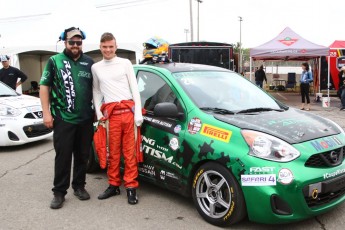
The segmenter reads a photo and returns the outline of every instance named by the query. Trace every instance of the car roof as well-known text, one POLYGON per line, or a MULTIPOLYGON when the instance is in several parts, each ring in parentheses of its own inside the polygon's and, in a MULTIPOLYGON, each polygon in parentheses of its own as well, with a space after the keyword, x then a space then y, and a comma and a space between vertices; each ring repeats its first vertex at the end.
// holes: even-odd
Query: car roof
MULTIPOLYGON (((155 67, 162 68, 166 69, 172 73, 177 72, 184 72, 189 71, 187 72, 194 71, 216 71, 233 72, 229 70, 224 68, 208 65, 197 64, 185 63, 164 63, 160 64, 142 64, 146 66, 151 66, 155 67)), ((142 65, 136 65, 140 67, 142 65)))

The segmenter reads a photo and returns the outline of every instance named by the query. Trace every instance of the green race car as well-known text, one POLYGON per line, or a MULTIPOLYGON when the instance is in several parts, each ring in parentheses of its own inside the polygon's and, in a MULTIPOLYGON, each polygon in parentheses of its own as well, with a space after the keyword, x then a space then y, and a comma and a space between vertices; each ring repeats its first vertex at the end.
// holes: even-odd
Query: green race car
MULTIPOLYGON (((223 226, 236 223, 246 216, 252 221, 271 224, 292 222, 304 219, 327 212, 343 202, 345 198, 345 170, 344 155, 345 133, 337 124, 330 120, 299 110, 287 107, 241 76, 226 69, 204 65, 176 63, 135 66, 142 106, 147 110, 141 130, 144 161, 139 167, 140 177, 155 184, 193 198, 196 208, 202 217, 211 224, 223 226)), ((96 163, 94 159, 90 163, 89 167, 96 163)))

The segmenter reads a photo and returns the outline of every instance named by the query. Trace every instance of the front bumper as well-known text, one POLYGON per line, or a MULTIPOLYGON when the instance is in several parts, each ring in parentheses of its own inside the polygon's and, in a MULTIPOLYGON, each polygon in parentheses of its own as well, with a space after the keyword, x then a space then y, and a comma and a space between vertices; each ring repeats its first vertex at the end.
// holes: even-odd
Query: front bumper
POLYGON ((44 139, 51 137, 53 135, 53 131, 51 129, 47 129, 44 125, 42 119, 27 119, 21 118, 23 119, 4 119, 0 120, 0 146, 8 146, 19 145, 44 139))
MULTIPOLYGON (((248 216, 251 221, 269 224, 277 224, 298 221, 322 214, 327 212, 334 208, 345 200, 345 163, 344 159, 336 166, 327 167, 321 166, 315 166, 311 167, 305 165, 315 152, 303 146, 300 150, 302 154, 299 158, 291 162, 285 163, 281 163, 262 160, 257 158, 244 165, 256 165, 252 167, 245 168, 244 174, 257 175, 253 178, 258 181, 265 181, 265 170, 270 169, 269 175, 275 176, 276 180, 275 184, 269 183, 265 184, 261 182, 258 186, 244 186, 242 178, 240 182, 246 201, 248 216), (304 151, 313 152, 313 154, 307 154, 302 152, 304 151), (291 175, 283 175, 287 172, 291 172, 291 175)), ((342 146, 338 147, 344 156, 344 136, 338 136, 342 141, 342 146)), ((332 152, 335 148, 330 150, 332 152)))

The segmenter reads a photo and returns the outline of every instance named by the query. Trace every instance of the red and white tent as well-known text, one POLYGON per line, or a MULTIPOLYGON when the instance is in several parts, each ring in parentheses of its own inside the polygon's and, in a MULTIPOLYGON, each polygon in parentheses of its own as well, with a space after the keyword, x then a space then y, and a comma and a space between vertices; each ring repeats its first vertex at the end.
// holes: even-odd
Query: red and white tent
MULTIPOLYGON (((313 69, 314 83, 315 89, 319 89, 320 64, 321 62, 320 60, 321 56, 329 56, 329 52, 330 48, 325 46, 315 44, 305 39, 301 36, 288 27, 286 27, 281 33, 271 40, 259 46, 250 49, 250 70, 252 66, 252 61, 259 60, 266 60, 301 61, 314 59, 316 64, 313 69)), ((252 73, 251 71, 250 79, 252 79, 252 73)))
POLYGON ((308 60, 322 56, 329 56, 329 47, 318 45, 311 42, 305 39, 296 33, 287 26, 280 34, 273 39, 262 45, 250 49, 250 57, 254 60, 308 60))

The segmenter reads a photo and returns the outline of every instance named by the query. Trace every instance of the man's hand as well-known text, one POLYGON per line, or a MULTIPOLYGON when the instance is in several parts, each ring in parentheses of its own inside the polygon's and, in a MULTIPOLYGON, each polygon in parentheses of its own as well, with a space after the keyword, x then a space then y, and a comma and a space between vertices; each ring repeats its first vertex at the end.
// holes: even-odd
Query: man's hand
POLYGON ((54 120, 51 114, 50 113, 50 112, 43 114, 43 119, 44 125, 48 128, 52 129, 53 127, 53 122, 54 120))
POLYGON ((137 127, 141 126, 143 122, 143 117, 141 116, 139 117, 135 117, 134 120, 137 127))
POLYGON ((20 81, 16 83, 16 88, 22 84, 22 82, 20 81))

